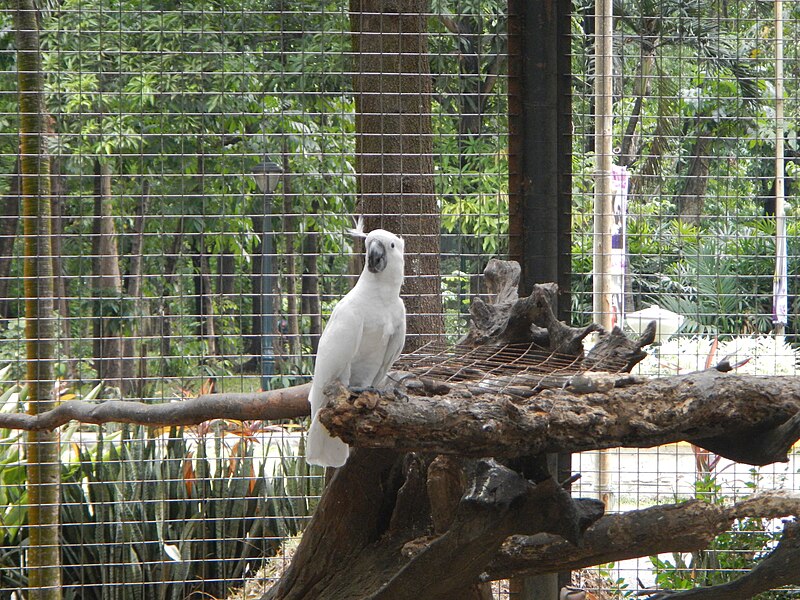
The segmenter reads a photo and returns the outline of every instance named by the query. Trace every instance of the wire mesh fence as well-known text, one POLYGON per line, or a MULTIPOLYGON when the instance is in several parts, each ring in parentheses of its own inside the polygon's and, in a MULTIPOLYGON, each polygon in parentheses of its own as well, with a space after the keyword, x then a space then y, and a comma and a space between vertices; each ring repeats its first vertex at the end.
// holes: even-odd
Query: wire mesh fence
MULTIPOLYGON (((643 321, 660 318, 658 342, 635 371, 653 376, 686 373, 711 367, 725 358, 740 364, 739 372, 797 375, 796 243, 797 67, 798 6, 796 2, 760 4, 658 1, 615 2, 611 72, 603 73, 594 52, 597 35, 594 3, 576 3, 573 15, 572 61, 573 73, 573 316, 584 322, 593 312, 593 269, 597 270, 594 192, 599 151, 597 79, 606 76, 611 93, 612 127, 609 143, 615 177, 614 233, 624 235, 624 254, 613 265, 614 321, 640 331, 643 321), (780 269, 781 255, 788 255, 788 273, 780 269)), ((797 490, 799 465, 796 451, 789 463, 760 468, 731 463, 686 444, 644 450, 612 450, 605 457, 592 452, 575 458, 573 466, 585 476, 576 484, 581 493, 607 493, 615 510, 624 510, 699 496, 717 504, 754 491, 779 488, 797 490)), ((602 567, 609 588, 618 593, 644 586, 708 585, 728 579, 775 539, 775 522, 754 520, 737 523, 732 533, 717 540, 711 552, 664 555, 602 567)), ((794 597, 798 590, 778 593, 775 597, 794 597)))
MULTIPOLYGON (((363 68, 387 58, 353 51, 354 17, 346 3, 233 0, 197 4, 116 0, 67 0, 37 6, 50 156, 56 353, 52 362, 60 400, 173 402, 207 393, 272 389, 309 381, 322 324, 358 274, 359 243, 345 233, 360 213, 377 225, 394 200, 373 201, 386 190, 360 189, 358 175, 370 156, 357 119, 375 116, 364 110, 363 68)), ((613 31, 613 162, 627 170, 624 271, 619 273, 619 321, 653 304, 682 318, 677 336, 665 333, 641 372, 659 375, 696 370, 730 355, 755 372, 796 374, 795 190, 798 6, 793 0, 782 8, 786 55, 779 59, 774 5, 747 1, 719 3, 662 0, 621 3, 613 31), (777 256, 782 238, 788 245, 788 312, 783 337, 772 336, 777 256), (782 89, 784 120, 776 115, 776 93, 782 89)), ((63 595, 68 598, 183 598, 199 592, 222 599, 245 585, 272 581, 284 566, 321 492, 324 474, 304 461, 304 422, 268 423, 219 420, 187 428, 70 425, 58 430, 63 595)), ((425 13, 426 75, 433 205, 439 220, 441 343, 455 341, 466 331, 469 300, 483 290, 480 275, 489 258, 509 255, 509 132, 508 11, 504 2, 440 2, 425 13)), ((754 471, 679 446, 612 453, 604 459, 613 489, 603 490, 596 455, 576 456, 574 469, 583 473, 575 494, 611 493, 618 511, 702 494, 716 503, 765 486, 799 490, 797 454, 789 464, 754 471)), ((18 73, 13 9, 0 10, 0 194, 4 196, 0 227, 0 411, 25 410, 25 301, 20 193, 18 73)), ((593 319, 596 99, 594 4, 576 2, 572 8, 572 222, 571 319, 576 325, 593 319)), ((620 597, 641 585, 709 582, 721 572, 746 568, 774 539, 775 523, 746 523, 710 558, 669 557, 603 567, 594 575, 599 596, 620 597)), ((25 598, 31 590, 25 563, 30 532, 26 466, 32 446, 24 433, 2 429, 0 445, 0 598, 25 598)), ((387 176, 411 182, 415 167, 409 162, 387 176)), ((398 152, 386 139, 384 152, 398 152)))

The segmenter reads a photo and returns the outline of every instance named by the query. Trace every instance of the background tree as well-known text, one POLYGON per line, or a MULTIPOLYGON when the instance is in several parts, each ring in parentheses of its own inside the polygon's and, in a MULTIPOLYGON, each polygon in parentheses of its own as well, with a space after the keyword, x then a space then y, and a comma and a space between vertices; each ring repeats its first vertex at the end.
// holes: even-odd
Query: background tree
POLYGON ((443 333, 439 257, 440 221, 433 176, 433 152, 431 118, 431 82, 427 40, 429 4, 426 0, 417 0, 398 13, 387 0, 352 0, 350 7, 355 58, 354 85, 356 104, 356 149, 359 197, 368 230, 382 227, 406 238, 406 280, 403 296, 409 316, 406 349, 411 350, 443 333))
MULTIPOLYGON (((15 5, 15 29, 17 45, 20 149, 20 168, 24 245, 24 266, 26 355, 29 411, 34 414, 50 410, 55 404, 58 394, 53 375, 54 342, 53 285, 50 216, 50 176, 47 136, 52 133, 44 102, 44 82, 39 35, 38 9, 32 0, 18 0, 15 5)), ((45 600, 60 598, 61 570, 59 524, 60 453, 57 432, 30 432, 28 439, 27 471, 28 483, 28 563, 31 598, 45 600)))

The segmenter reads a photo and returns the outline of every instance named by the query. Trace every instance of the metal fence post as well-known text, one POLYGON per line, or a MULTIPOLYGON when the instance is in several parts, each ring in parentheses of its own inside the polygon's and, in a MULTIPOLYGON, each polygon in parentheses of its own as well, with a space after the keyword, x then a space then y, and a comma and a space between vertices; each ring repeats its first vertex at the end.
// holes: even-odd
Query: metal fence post
MULTIPOLYGON (((557 282, 561 292, 558 304, 559 319, 566 318, 570 304, 569 299, 571 263, 571 160, 570 3, 564 0, 549 0, 538 3, 510 0, 509 5, 509 133, 510 257, 519 262, 522 268, 521 291, 526 294, 537 282, 557 282)), ((568 573, 561 576, 552 575, 517 579, 511 583, 511 598, 515 600, 557 600, 560 587, 570 578, 568 573)), ((555 477, 570 470, 570 456, 548 456, 548 464, 555 477)))

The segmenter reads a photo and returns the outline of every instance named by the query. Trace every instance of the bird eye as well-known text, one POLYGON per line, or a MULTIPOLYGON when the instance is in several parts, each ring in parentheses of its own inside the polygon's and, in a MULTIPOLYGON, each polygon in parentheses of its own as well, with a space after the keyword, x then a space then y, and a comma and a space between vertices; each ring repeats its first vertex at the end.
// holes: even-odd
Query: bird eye
POLYGON ((395 244, 393 243, 391 243, 391 248, 395 248, 395 244))

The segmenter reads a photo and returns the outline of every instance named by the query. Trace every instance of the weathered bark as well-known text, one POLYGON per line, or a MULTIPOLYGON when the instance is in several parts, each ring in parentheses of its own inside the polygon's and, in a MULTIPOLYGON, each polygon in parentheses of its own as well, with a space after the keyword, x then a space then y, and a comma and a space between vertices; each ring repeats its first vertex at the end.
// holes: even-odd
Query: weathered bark
POLYGON ((521 574, 537 575, 555 572, 562 569, 575 570, 599 564, 665 552, 686 552, 705 547, 718 535, 728 530, 733 520, 718 506, 696 500, 685 503, 654 507, 617 514, 607 514, 587 531, 581 545, 576 547, 560 537, 548 534, 532 536, 512 536, 506 542, 488 567, 486 577, 490 579, 501 579, 521 574))
MULTIPOLYGON (((44 103, 44 80, 42 68, 37 8, 33 0, 17 0, 13 14, 17 51, 18 92, 20 116, 20 181, 24 242, 24 290, 25 294, 26 376, 28 387, 27 406, 31 416, 52 409, 56 400, 53 372, 55 329, 53 309, 53 274, 52 270, 50 161, 47 150, 46 135, 51 133, 44 103)), ((26 449, 27 493, 28 518, 27 523, 27 567, 29 598, 36 600, 56 600, 61 597, 60 519, 59 510, 60 482, 60 453, 58 436, 48 432, 29 432, 26 449)))
POLYGON ((94 300, 93 304, 94 314, 93 328, 94 344, 94 363, 99 378, 107 383, 124 391, 128 390, 127 386, 132 380, 133 367, 131 359, 125 356, 124 333, 122 327, 123 314, 122 291, 122 283, 116 227, 114 222, 110 167, 97 159, 95 163, 94 182, 94 202, 95 208, 92 245, 93 257, 92 265, 93 273, 92 289, 94 300))
POLYGON ((356 102, 356 155, 360 204, 368 231, 379 227, 392 231, 405 239, 405 262, 407 279, 402 292, 408 314, 407 350, 416 348, 444 330, 442 319, 439 257, 440 219, 434 187, 431 112, 431 84, 427 38, 427 21, 430 10, 428 0, 415 0, 402 3, 402 12, 395 0, 351 0, 350 5, 355 61, 354 89, 356 102))
POLYGON ((585 532, 581 545, 577 547, 556 535, 542 534, 531 536, 516 535, 508 538, 487 568, 485 579, 496 580, 518 575, 537 575, 557 572, 564 569, 575 570, 591 566, 668 552, 689 552, 708 547, 715 537, 729 530, 735 519, 752 518, 779 518, 798 514, 800 510, 800 496, 777 492, 769 492, 751 497, 732 506, 723 506, 698 500, 658 506, 616 514, 605 515, 585 532))
POLYGON ((558 292, 557 286, 552 283, 534 285, 529 297, 519 298, 518 291, 521 269, 517 262, 491 259, 484 270, 484 281, 490 296, 490 303, 486 303, 479 296, 474 299, 470 308, 471 324, 469 333, 459 342, 459 346, 502 346, 515 345, 523 352, 527 352, 523 345, 535 344, 539 349, 548 350, 562 358, 581 358, 585 369, 601 370, 628 371, 647 355, 641 348, 654 341, 655 327, 648 328, 638 340, 630 340, 618 329, 606 335, 602 328, 595 324, 580 328, 571 327, 558 320, 553 309, 558 292), (601 332, 601 342, 584 358, 583 340, 593 332, 601 332))
POLYGON ((479 461, 472 469, 469 488, 459 502, 447 532, 433 536, 420 535, 430 528, 429 506, 425 502, 426 459, 410 455, 406 459, 388 450, 370 451, 358 450, 334 476, 321 499, 316 518, 309 524, 291 566, 280 582, 265 595, 266 600, 368 598, 373 600, 451 599, 453 591, 478 578, 499 547, 512 531, 551 531, 577 541, 585 529, 602 514, 602 504, 593 500, 574 500, 550 478, 535 485, 509 469, 491 461, 479 461), (342 574, 341 564, 348 564, 347 575, 342 574))
MULTIPOLYGON (((337 383, 325 389, 330 402, 320 413, 320 419, 331 432, 353 446, 474 456, 518 456, 548 452, 571 452, 613 447, 650 447, 685 440, 730 459, 756 465, 788 460, 787 453, 800 436, 800 379, 793 377, 749 377, 710 371, 650 381, 622 376, 614 378, 617 386, 607 391, 573 392, 570 379, 565 379, 566 388, 546 389, 532 398, 516 398, 458 386, 436 397, 405 394, 399 402, 396 393, 380 394, 370 390, 356 395, 337 383)), ((579 377, 581 389, 587 384, 579 377)))
POLYGON ((167 426, 194 425, 213 419, 256 420, 280 420, 305 417, 311 413, 307 399, 310 383, 298 386, 264 392, 205 394, 179 402, 156 404, 127 400, 96 403, 73 400, 38 414, 0 413, 0 427, 33 431, 49 431, 74 420, 84 423, 100 424, 112 422, 167 426))
POLYGON ((14 243, 18 236, 21 211, 20 210, 20 159, 16 160, 13 172, 9 174, 9 190, 7 196, 2 199, 0 207, 0 318, 9 318, 11 314, 11 303, 9 299, 8 287, 11 280, 10 276, 14 257, 14 243))

